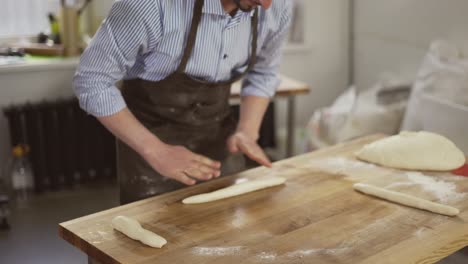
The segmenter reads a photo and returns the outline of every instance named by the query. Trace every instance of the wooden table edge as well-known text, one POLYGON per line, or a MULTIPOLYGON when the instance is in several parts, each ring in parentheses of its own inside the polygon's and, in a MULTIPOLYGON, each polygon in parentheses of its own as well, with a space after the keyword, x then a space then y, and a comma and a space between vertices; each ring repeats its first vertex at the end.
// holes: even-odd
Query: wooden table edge
POLYGON ((59 224, 58 232, 60 237, 64 240, 84 253, 89 257, 100 262, 108 264, 122 264, 120 262, 108 255, 103 252, 90 243, 84 240, 78 241, 78 243, 76 239, 73 239, 73 233, 61 224, 67 223, 65 222, 59 224))
MULTIPOLYGON (((273 98, 285 97, 289 96, 298 95, 308 94, 310 93, 310 89, 308 86, 297 89, 287 90, 281 91, 277 91, 273 98)), ((236 92, 237 93, 233 93, 230 95, 230 99, 234 99, 239 98, 241 97, 240 93, 236 92)))

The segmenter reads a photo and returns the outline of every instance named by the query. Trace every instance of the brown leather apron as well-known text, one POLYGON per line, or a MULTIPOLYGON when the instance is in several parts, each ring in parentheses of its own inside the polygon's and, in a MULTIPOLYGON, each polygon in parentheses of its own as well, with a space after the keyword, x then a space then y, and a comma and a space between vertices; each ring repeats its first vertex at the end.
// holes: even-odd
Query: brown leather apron
MULTIPOLYGON (((230 174, 241 171, 245 162, 242 155, 229 155, 226 145, 227 138, 235 131, 236 121, 231 115, 229 102, 230 90, 232 83, 240 79, 252 68, 256 61, 258 26, 258 8, 252 17, 252 38, 250 62, 246 72, 224 82, 213 83, 195 79, 184 73, 196 41, 198 28, 201 20, 204 0, 196 0, 191 27, 182 59, 177 70, 166 78, 160 81, 149 81, 140 79, 128 80, 123 83, 122 93, 129 109, 141 123, 164 142, 168 144, 184 146, 194 152, 222 162, 222 175, 230 174)), ((121 141, 117 143, 119 181, 120 185, 120 202, 124 204, 184 187, 184 185, 174 180, 162 176, 152 169, 140 155, 121 141)))

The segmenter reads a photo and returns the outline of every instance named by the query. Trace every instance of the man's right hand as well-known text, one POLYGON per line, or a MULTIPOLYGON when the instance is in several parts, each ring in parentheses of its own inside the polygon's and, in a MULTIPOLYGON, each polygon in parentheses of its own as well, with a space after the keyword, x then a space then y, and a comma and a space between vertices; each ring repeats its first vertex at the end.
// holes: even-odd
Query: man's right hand
POLYGON ((174 179, 185 184, 190 185, 195 184, 197 180, 209 180, 220 175, 221 163, 194 153, 182 146, 174 146, 166 144, 160 140, 138 121, 129 110, 130 109, 126 108, 119 112, 110 116, 97 117, 99 121, 118 138, 128 145, 144 158, 151 166, 155 170, 163 176, 174 179))
POLYGON ((153 149, 143 153, 143 157, 152 167, 154 169, 163 176, 176 180, 187 185, 194 185, 197 180, 204 181, 212 179, 220 176, 221 172, 220 173, 221 163, 218 161, 214 161, 206 157, 194 153, 182 146, 175 146, 164 144, 156 149, 153 149))

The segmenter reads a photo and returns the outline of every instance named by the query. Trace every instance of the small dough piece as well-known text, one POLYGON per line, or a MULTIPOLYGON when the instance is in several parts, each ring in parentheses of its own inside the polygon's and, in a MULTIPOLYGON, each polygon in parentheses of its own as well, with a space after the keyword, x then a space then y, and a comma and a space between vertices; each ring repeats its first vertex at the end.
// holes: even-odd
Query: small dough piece
POLYGON ((466 159, 464 153, 456 147, 454 143, 448 139, 440 135, 429 132, 422 131, 420 132, 402 132, 398 135, 393 136, 379 140, 364 146, 361 150, 357 152, 357 157, 362 160, 392 168, 412 170, 450 171, 465 165, 466 159))
POLYGON ((209 202, 223 199, 244 194, 258 190, 275 186, 283 184, 287 180, 279 177, 268 177, 270 178, 249 181, 237 184, 215 191, 208 193, 192 196, 187 198, 182 201, 185 204, 196 204, 209 202))
POLYGON ((164 246, 168 242, 164 238, 150 231, 143 228, 138 221, 124 216, 118 216, 112 219, 112 224, 113 228, 121 232, 132 239, 137 240, 151 247, 160 248, 164 246))
POLYGON ((387 190, 386 189, 361 183, 353 184, 354 189, 363 193, 403 205, 420 209, 440 214, 450 216, 455 216, 461 212, 456 208, 444 205, 419 198, 398 192, 387 190))

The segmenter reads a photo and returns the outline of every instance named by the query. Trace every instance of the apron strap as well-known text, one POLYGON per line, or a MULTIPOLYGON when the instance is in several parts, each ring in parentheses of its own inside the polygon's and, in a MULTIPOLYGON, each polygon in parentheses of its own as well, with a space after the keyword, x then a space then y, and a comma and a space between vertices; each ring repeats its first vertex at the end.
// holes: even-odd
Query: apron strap
POLYGON ((196 0, 193 12, 193 16, 190 30, 187 43, 185 48, 183 57, 177 70, 178 73, 184 73, 187 65, 192 53, 193 49, 195 45, 197 35, 199 26, 202 16, 202 12, 204 4, 204 0, 196 0))
POLYGON ((251 24, 252 30, 251 28, 252 33, 251 54, 250 61, 248 66, 246 70, 241 74, 231 80, 231 82, 235 82, 243 78, 255 65, 257 61, 257 50, 258 30, 258 8, 256 8, 253 15, 251 24))
MULTIPOLYGON (((176 72, 181 74, 185 73, 186 68, 189 60, 193 51, 195 45, 200 22, 201 22, 203 6, 204 6, 204 0, 196 0, 193 12, 192 22, 187 42, 182 59, 176 72)), ((259 12, 257 7, 253 14, 251 25, 252 36, 251 51, 251 55, 249 64, 245 72, 241 74, 229 81, 230 82, 234 82, 242 78, 253 68, 256 63, 257 59, 257 51, 258 29, 259 12)))

